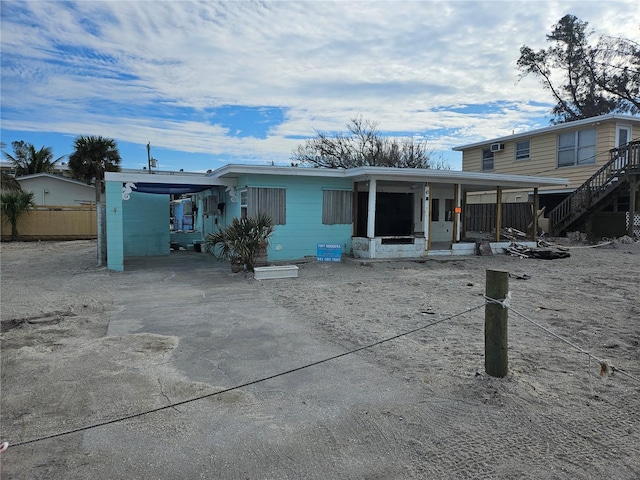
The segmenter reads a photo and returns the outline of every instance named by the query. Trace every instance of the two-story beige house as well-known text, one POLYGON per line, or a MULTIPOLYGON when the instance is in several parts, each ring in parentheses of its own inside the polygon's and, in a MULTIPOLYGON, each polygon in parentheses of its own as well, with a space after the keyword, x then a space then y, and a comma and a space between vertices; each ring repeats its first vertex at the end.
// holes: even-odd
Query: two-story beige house
MULTIPOLYGON (((556 235, 564 231, 590 229, 593 233, 611 237, 623 233, 633 233, 633 218, 636 222, 636 229, 640 229, 640 220, 636 215, 640 210, 639 188, 640 176, 640 117, 609 114, 460 146, 452 150, 462 152, 463 171, 484 172, 566 178, 570 180, 566 188, 541 187, 539 193, 539 208, 545 210, 544 216, 549 219, 548 230, 556 235)), ((531 201, 534 192, 523 190, 502 191, 502 201, 506 203, 531 201)), ((469 194, 468 203, 496 202, 496 191, 469 194)))

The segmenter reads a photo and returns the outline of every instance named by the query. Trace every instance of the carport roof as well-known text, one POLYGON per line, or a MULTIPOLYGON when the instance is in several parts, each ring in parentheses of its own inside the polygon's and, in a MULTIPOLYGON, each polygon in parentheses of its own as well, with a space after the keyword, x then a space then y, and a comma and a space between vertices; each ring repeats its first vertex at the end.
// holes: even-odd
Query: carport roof
POLYGON ((196 193, 210 188, 214 186, 227 186, 232 184, 228 181, 208 177, 203 174, 189 175, 161 174, 110 172, 105 172, 105 181, 119 181, 123 183, 131 183, 135 185, 135 191, 141 193, 164 194, 179 194, 196 193))

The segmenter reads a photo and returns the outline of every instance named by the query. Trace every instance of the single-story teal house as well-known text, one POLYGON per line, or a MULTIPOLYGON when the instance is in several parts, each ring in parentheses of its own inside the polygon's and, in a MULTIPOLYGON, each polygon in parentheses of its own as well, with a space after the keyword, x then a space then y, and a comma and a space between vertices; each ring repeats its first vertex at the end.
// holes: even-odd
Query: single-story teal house
POLYGON ((566 179, 444 170, 373 167, 342 169, 247 165, 226 165, 206 175, 106 172, 106 209, 108 269, 124 271, 125 260, 130 257, 170 255, 172 242, 179 241, 192 244, 204 241, 204 236, 229 223, 232 218, 264 212, 274 219, 276 227, 268 252, 268 261, 288 261, 316 255, 318 244, 340 245, 343 254, 363 258, 421 257, 434 254, 462 254, 475 252, 475 244, 462 244, 465 199, 468 192, 489 189, 530 188, 536 196, 539 186, 566 185, 566 179), (181 238, 172 238, 170 194, 190 194, 193 202, 193 230, 181 238))

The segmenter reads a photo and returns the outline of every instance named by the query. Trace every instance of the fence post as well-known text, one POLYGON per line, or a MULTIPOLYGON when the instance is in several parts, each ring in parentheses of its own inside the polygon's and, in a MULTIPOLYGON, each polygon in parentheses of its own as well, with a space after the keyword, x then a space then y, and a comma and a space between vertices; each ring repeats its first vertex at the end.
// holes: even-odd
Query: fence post
MULTIPOLYGON (((507 334, 508 312, 508 308, 503 308, 503 306, 495 303, 488 303, 485 307, 485 369, 487 374, 494 377, 503 377, 507 374, 508 368, 508 338, 507 334)), ((487 298, 499 300, 505 299, 509 290, 509 275, 507 271, 495 270, 486 270, 486 281, 485 294, 487 298)))

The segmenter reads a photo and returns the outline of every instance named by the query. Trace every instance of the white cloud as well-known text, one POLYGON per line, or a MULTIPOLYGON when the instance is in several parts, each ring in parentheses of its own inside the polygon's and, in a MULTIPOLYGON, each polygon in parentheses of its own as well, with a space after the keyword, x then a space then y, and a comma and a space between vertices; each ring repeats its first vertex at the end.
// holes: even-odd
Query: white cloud
POLYGON ((512 1, 317 2, 188 2, 150 1, 61 3, 57 2, 2 2, 2 96, 4 129, 42 130, 76 134, 90 128, 123 141, 146 143, 150 138, 154 144, 181 151, 284 159, 298 142, 286 136, 313 134, 313 130, 343 130, 349 119, 359 114, 379 122, 381 130, 422 133, 437 130, 440 137, 430 140, 441 149, 530 128, 549 110, 551 99, 532 78, 518 82, 517 61, 521 44, 542 49, 551 26, 567 12, 579 16, 599 33, 639 36, 635 1, 512 1), (236 137, 233 131, 203 120, 176 116, 179 107, 206 111, 222 105, 286 107, 287 111, 283 124, 274 125, 266 139, 236 137), (502 109, 465 113, 451 106, 497 104, 502 109))

